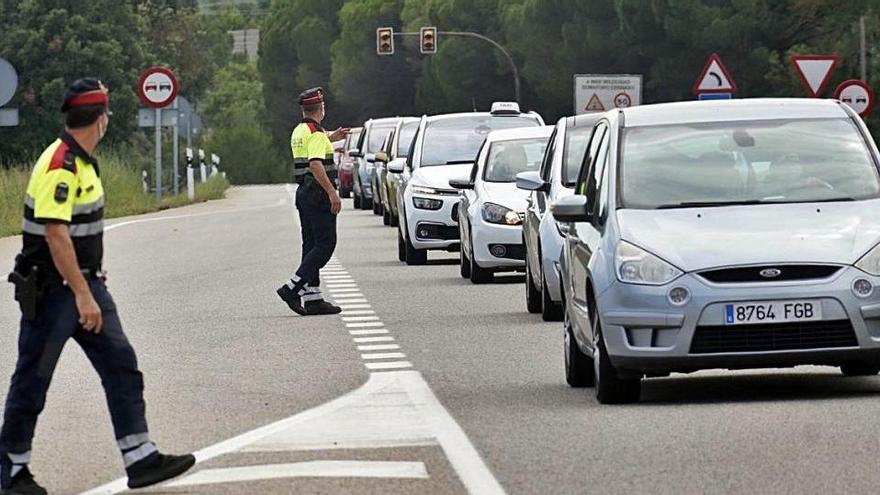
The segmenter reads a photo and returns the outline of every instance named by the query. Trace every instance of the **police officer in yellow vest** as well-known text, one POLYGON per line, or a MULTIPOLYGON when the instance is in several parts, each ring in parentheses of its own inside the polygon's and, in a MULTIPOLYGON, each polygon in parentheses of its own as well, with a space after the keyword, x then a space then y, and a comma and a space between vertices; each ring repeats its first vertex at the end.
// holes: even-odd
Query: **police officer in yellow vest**
POLYGON ((302 262, 294 276, 276 291, 292 310, 301 315, 338 314, 341 309, 323 299, 319 286, 319 272, 331 258, 336 245, 336 217, 341 209, 341 200, 336 189, 337 170, 333 160, 334 149, 331 142, 345 137, 349 130, 340 128, 328 135, 320 125, 325 115, 323 89, 319 87, 307 90, 300 94, 298 100, 303 112, 303 121, 293 129, 291 144, 294 161, 294 173, 298 188, 296 194, 296 205, 299 212, 302 237, 302 262))
POLYGON ((23 313, 20 323, 19 354, 7 397, 0 439, 0 494, 45 494, 45 490, 36 483, 28 468, 36 421, 44 406, 52 375, 65 343, 71 338, 81 347, 99 375, 104 387, 117 442, 128 476, 128 486, 133 488, 151 485, 183 473, 195 463, 193 455, 173 456, 160 454, 148 433, 143 395, 143 380, 134 351, 123 332, 114 302, 106 287, 102 270, 104 193, 98 163, 92 155, 109 125, 109 94, 104 85, 95 78, 84 78, 73 83, 66 92, 62 109, 66 114, 66 130, 41 155, 32 172, 24 202, 23 249, 9 278, 16 286, 16 296, 23 313))

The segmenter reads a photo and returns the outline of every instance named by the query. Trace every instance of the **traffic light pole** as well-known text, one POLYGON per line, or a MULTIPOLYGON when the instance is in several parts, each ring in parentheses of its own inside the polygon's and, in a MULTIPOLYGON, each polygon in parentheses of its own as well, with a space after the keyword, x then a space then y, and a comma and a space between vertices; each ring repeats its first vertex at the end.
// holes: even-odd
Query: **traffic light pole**
MULTIPOLYGON (((515 96, 517 103, 521 103, 521 98, 520 81, 518 69, 510 53, 501 45, 492 39, 480 34, 472 32, 444 31, 439 31, 437 35, 450 36, 454 36, 476 38, 488 42, 504 54, 508 61, 512 70, 514 81, 515 96)), ((394 32, 393 36, 420 36, 421 32, 394 32)))

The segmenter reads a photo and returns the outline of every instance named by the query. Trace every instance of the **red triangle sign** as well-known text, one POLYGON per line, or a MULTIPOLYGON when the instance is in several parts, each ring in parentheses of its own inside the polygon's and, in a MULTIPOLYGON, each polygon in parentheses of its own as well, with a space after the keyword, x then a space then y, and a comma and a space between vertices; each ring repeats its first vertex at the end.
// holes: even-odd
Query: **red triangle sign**
POLYGON ((692 88, 694 93, 698 94, 703 93, 732 93, 738 91, 734 81, 718 54, 712 53, 708 59, 704 67, 692 88))
POLYGON ((594 93, 585 108, 586 111, 590 111, 599 112, 605 111, 604 106, 596 93, 594 93))
POLYGON ((792 55, 791 62, 809 95, 812 97, 817 97, 823 93, 832 75, 840 61, 838 55, 792 55))

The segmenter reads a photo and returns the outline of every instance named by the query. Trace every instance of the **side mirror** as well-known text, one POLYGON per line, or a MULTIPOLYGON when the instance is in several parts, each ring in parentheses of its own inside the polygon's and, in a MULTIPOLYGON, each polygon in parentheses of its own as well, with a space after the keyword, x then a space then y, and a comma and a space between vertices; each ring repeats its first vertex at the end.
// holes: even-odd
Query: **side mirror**
POLYGON ((378 152, 376 153, 375 154, 374 161, 377 162, 387 163, 388 161, 388 157, 386 153, 384 152, 378 152))
POLYGON ((587 198, 583 195, 573 195, 559 199, 551 208, 554 219, 559 222, 575 223, 580 222, 591 222, 592 216, 588 211, 587 198))
POLYGON ((474 189, 474 183, 468 178, 460 178, 454 179, 449 180, 449 185, 454 188, 460 190, 469 190, 474 189))
POLYGON ((359 150, 355 149, 351 149, 347 151, 348 156, 355 158, 359 158, 363 156, 362 155, 359 150))
POLYGON ((387 172, 394 174, 401 174, 404 172, 406 161, 406 159, 402 158, 398 158, 388 163, 387 168, 387 172))
POLYGON ((374 153, 366 153, 368 154, 364 155, 365 160, 369 163, 375 163, 376 161, 376 154, 374 153))
POLYGON ((550 188, 550 184, 546 182, 542 179, 537 171, 528 171, 526 172, 522 172, 516 175, 516 186, 520 189, 530 191, 535 191, 548 192, 550 188))

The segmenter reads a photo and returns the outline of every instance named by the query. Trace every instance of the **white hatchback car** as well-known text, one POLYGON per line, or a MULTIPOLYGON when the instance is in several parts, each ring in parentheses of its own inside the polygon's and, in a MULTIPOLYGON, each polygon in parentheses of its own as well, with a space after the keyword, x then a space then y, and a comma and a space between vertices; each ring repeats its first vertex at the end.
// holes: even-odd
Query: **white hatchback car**
POLYGON ((455 251, 459 248, 458 214, 459 192, 449 185, 449 180, 466 175, 472 169, 478 150, 491 130, 544 125, 542 117, 535 112, 521 113, 516 103, 496 102, 490 112, 457 113, 427 117, 423 116, 405 163, 393 162, 389 164, 388 172, 401 174, 397 199, 400 218, 398 233, 398 257, 410 265, 426 264, 428 250, 440 250, 455 251))
POLYGON ((474 283, 485 283, 493 280, 495 272, 521 270, 525 268, 522 222, 526 207, 528 192, 516 187, 516 177, 519 172, 535 171, 539 169, 553 128, 546 126, 502 130, 490 132, 478 155, 469 177, 451 180, 449 184, 461 191, 459 210, 459 231, 461 239, 460 260, 461 277, 468 278, 474 283))

